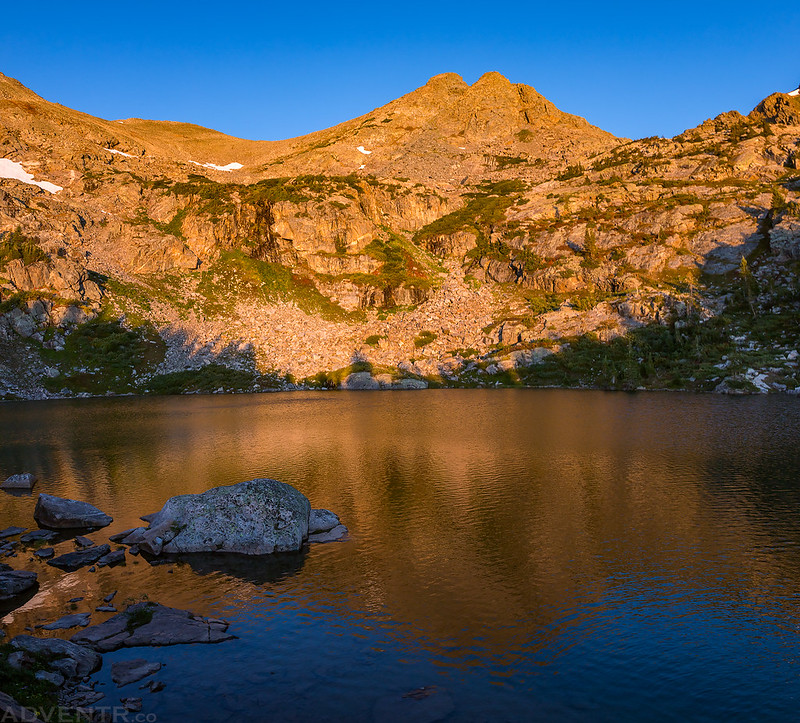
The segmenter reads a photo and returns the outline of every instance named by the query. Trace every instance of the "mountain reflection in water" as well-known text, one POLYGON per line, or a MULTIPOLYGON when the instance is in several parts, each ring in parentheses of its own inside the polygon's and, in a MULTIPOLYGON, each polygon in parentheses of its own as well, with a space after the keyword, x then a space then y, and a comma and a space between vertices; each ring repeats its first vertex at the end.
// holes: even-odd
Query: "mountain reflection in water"
MULTIPOLYGON (((27 604, 3 618, 9 635, 68 612, 67 600, 83 595, 78 611, 91 610, 114 589, 118 605, 146 594, 157 602, 229 618, 239 639, 225 644, 111 653, 99 677, 107 676, 111 660, 147 656, 167 662, 164 693, 145 698, 145 709, 171 720, 258 720, 370 720, 377 699, 435 683, 455 701, 453 720, 587 719, 730 717, 782 718, 795 709, 800 542, 800 404, 793 398, 736 399, 672 394, 634 395, 568 391, 456 390, 401 393, 303 393, 245 396, 94 400, 0 405, 0 474, 33 470, 41 480, 35 491, 88 500, 115 517, 112 526, 90 535, 96 542, 139 523, 138 516, 158 510, 168 497, 261 476, 294 484, 317 506, 333 509, 350 529, 352 539, 271 558, 192 556, 158 567, 129 556, 126 566, 65 574, 22 553, 11 564, 40 572, 40 590, 27 604)), ((35 496, 0 496, 0 527, 31 524, 35 496)), ((70 540, 56 544, 56 554, 73 548, 70 540)))

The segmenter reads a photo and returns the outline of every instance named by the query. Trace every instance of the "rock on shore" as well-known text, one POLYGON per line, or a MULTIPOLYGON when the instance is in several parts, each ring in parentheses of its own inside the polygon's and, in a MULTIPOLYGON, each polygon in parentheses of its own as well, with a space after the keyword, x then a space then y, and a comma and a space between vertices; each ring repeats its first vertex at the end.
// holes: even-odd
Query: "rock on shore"
POLYGON ((18 651, 47 661, 47 667, 68 679, 81 678, 97 670, 102 665, 102 659, 100 655, 84 646, 56 638, 38 638, 27 635, 18 635, 10 641, 11 647, 18 651))

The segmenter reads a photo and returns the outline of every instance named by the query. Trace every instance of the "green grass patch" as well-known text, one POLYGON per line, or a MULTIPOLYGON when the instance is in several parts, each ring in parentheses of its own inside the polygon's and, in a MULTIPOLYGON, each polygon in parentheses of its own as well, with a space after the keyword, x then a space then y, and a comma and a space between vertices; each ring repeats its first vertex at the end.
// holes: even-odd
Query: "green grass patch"
POLYGON ((129 633, 135 632, 135 630, 148 624, 152 621, 154 612, 153 609, 154 603, 146 603, 134 610, 126 611, 126 628, 129 633))
POLYGON ((559 352, 546 358, 542 364, 518 371, 522 382, 529 386, 578 386, 613 389, 660 388, 692 389, 698 391, 711 391, 723 375, 715 366, 723 355, 732 353, 733 348, 723 322, 711 320, 703 324, 691 323, 682 328, 652 324, 606 342, 591 334, 569 340, 559 352))
POLYGON ((428 345, 434 341, 439 336, 436 333, 428 330, 423 330, 415 337, 414 342, 415 347, 420 348, 428 345))
POLYGON ((151 377, 145 385, 146 392, 158 395, 172 395, 192 393, 213 393, 221 390, 227 393, 251 391, 257 383, 260 388, 275 388, 279 386, 277 378, 261 376, 249 371, 237 370, 216 363, 212 363, 195 370, 185 370, 151 377))
POLYGON ((346 311, 319 292, 311 278, 297 274, 283 265, 252 258, 240 251, 225 251, 211 267, 202 273, 197 290, 204 298, 202 305, 205 312, 211 315, 222 315, 230 312, 238 300, 255 300, 264 302, 291 301, 308 314, 315 314, 332 321, 355 321, 363 319, 363 313, 346 311))
POLYGON ((452 234, 461 231, 472 231, 479 241, 488 237, 495 227, 504 222, 506 210, 520 199, 527 186, 523 181, 516 179, 496 182, 484 181, 475 187, 475 191, 464 195, 466 202, 463 207, 440 218, 418 230, 413 237, 413 242, 418 245, 431 238, 452 234))
POLYGON ((0 269, 4 269, 10 261, 18 259, 22 260, 24 265, 28 265, 37 261, 45 261, 49 258, 40 247, 38 238, 28 236, 22 233, 21 228, 17 228, 0 236, 0 269))
POLYGON ((118 321, 105 321, 97 319, 83 324, 66 337, 63 351, 42 349, 42 357, 62 371, 58 376, 44 380, 45 387, 54 392, 66 388, 75 393, 87 392, 93 394, 136 392, 138 388, 137 377, 155 367, 164 358, 165 344, 155 330, 148 326, 142 326, 132 330, 124 328, 118 321))
POLYGON ((192 197, 199 212, 216 217, 235 211, 234 194, 244 203, 257 204, 272 203, 285 201, 300 204, 338 194, 354 198, 362 192, 360 179, 354 174, 345 176, 303 175, 292 178, 286 177, 266 179, 253 184, 219 183, 199 174, 189 174, 187 181, 174 183, 159 187, 178 197, 192 197))
MULTIPOLYGON (((9 644, 2 644, 0 648, 0 687, 2 691, 15 699, 18 703, 43 717, 55 710, 57 706, 57 696, 58 690, 53 684, 46 681, 38 680, 35 676, 36 672, 48 669, 47 661, 43 656, 27 654, 34 660, 31 665, 20 670, 11 666, 8 662, 8 656, 16 650, 9 644)), ((67 722, 77 720, 63 711, 59 711, 58 720, 67 722)))

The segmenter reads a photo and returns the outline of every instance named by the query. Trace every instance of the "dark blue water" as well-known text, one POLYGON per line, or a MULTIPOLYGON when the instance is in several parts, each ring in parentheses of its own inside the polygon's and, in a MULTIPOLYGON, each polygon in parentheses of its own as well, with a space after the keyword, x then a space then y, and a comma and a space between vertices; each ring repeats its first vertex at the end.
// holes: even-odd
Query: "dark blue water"
MULTIPOLYGON (((29 469, 40 475, 38 490, 89 500, 114 516, 114 525, 91 536, 99 542, 160 507, 169 496, 264 475, 296 485, 315 505, 336 510, 351 530, 351 541, 312 547, 299 555, 262 559, 190 559, 173 566, 152 567, 139 558, 120 568, 65 574, 21 554, 10 563, 40 572, 41 588, 35 598, 2 620, 9 634, 68 612, 67 599, 83 594, 78 611, 93 610, 103 595, 118 588, 117 603, 146 594, 154 601, 228 618, 239 639, 218 645, 126 650, 108 654, 99 676, 108 706, 128 695, 144 695, 144 711, 163 721, 388 721, 388 713, 411 705, 402 695, 429 685, 432 694, 411 711, 418 719, 455 721, 794 720, 800 694, 800 400, 776 397, 739 399, 683 395, 520 390, 399 393, 306 393, 247 396, 95 400, 0 405, 0 475, 29 469), (164 692, 143 694, 135 685, 117 690, 110 681, 110 662, 136 656, 163 662, 164 692)), ((31 525, 35 497, 0 496, 0 525, 31 525)))

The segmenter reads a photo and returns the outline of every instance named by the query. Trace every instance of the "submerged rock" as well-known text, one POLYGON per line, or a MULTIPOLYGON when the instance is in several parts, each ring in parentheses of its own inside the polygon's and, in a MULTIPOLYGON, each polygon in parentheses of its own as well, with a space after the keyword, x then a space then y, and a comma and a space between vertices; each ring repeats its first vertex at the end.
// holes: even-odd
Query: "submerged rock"
POLYGON ((16 527, 18 526, 12 526, 0 531, 0 539, 2 539, 13 536, 17 535, 25 531, 26 528, 16 527))
POLYGON ((348 533, 348 529, 343 525, 338 525, 328 531, 322 532, 308 536, 308 543, 322 543, 335 541, 341 539, 348 533))
POLYGON ((256 479, 234 485, 217 487, 200 494, 183 495, 170 498, 145 531, 137 530, 124 540, 125 544, 135 542, 141 550, 156 555, 163 553, 216 552, 232 552, 251 555, 258 555, 299 550, 308 534, 310 503, 304 495, 290 485, 271 479, 256 479))
POLYGON ((58 537, 58 533, 51 530, 35 530, 20 536, 20 542, 31 542, 51 540, 58 537))
POLYGON ((37 583, 37 573, 23 570, 13 570, 4 565, 0 566, 0 601, 8 600, 33 588, 37 583))
POLYGON ((0 485, 0 489, 19 490, 24 490, 31 491, 36 483, 38 478, 32 473, 23 473, 21 474, 16 474, 9 477, 0 485))
POLYGON ((112 663, 112 680, 118 687, 122 687, 140 680, 159 671, 163 665, 159 662, 150 662, 143 659, 135 659, 133 660, 116 662, 112 663))
POLYGON ((85 627, 89 625, 90 621, 90 613, 77 613, 64 616, 53 622, 42 626, 42 629, 47 630, 52 630, 69 629, 75 627, 85 627))
POLYGON ((75 528, 104 527, 111 523, 113 519, 94 506, 86 502, 62 498, 43 493, 39 495, 34 513, 34 517, 41 526, 56 529, 75 528))
POLYGON ((373 719, 382 723, 388 723, 413 721, 417 723, 434 723, 448 717, 456 708, 450 695, 443 689, 434 685, 424 687, 410 691, 402 695, 381 697, 376 703, 373 710, 373 719))
POLYGON ((47 564, 69 572, 74 571, 84 566, 91 565, 110 553, 110 547, 107 543, 100 546, 88 548, 81 550, 61 555, 48 561, 47 564))
POLYGON ((141 711, 142 707, 142 699, 139 697, 128 697, 119 699, 125 709, 130 712, 137 712, 141 711))
POLYGON ((126 611, 112 617, 100 624, 89 627, 79 632, 71 638, 72 642, 103 653, 126 647, 151 646, 162 646, 191 643, 217 643, 237 637, 227 632, 229 622, 205 618, 187 611, 167 607, 151 602, 143 602, 129 606, 126 611))

